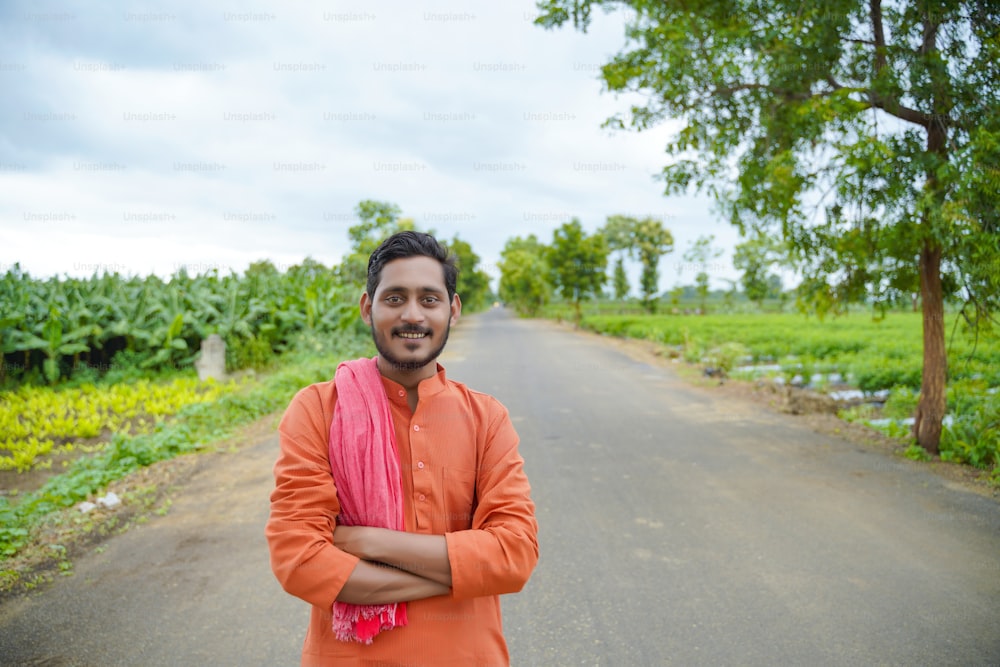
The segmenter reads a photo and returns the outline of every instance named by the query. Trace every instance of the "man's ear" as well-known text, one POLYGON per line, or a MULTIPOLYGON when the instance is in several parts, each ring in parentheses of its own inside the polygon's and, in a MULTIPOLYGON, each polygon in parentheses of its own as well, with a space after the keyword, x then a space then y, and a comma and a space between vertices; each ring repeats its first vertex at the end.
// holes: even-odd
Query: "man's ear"
POLYGON ((363 291, 360 298, 359 306, 361 317, 364 323, 370 326, 372 322, 371 319, 372 302, 368 295, 367 291, 363 291))
POLYGON ((456 324, 459 318, 461 311, 462 304, 459 296, 456 292, 452 298, 451 309, 451 314, 450 325, 453 326, 456 324))

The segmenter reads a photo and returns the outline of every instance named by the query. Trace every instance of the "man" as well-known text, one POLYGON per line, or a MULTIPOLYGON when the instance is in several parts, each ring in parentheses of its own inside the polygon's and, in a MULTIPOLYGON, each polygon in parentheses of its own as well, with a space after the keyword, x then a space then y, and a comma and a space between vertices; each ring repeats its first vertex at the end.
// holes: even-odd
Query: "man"
MULTIPOLYGON (((369 258, 367 287, 360 299, 361 318, 370 326, 378 354, 372 366, 380 400, 387 401, 396 452, 389 448, 389 476, 400 478, 402 531, 353 520, 367 511, 341 512, 346 493, 334 480, 350 469, 350 463, 340 464, 341 445, 350 448, 354 439, 337 440, 337 425, 357 426, 359 419, 337 416, 338 386, 333 380, 301 389, 288 408, 279 426, 280 450, 266 531, 274 574, 285 590, 313 605, 302 657, 302 665, 507 665, 510 661, 502 632, 499 594, 521 591, 538 560, 537 524, 515 432, 505 408, 497 400, 446 378, 444 368, 435 362, 461 312, 454 258, 430 235, 405 230, 384 241, 369 258), (390 609, 388 626, 365 641, 345 640, 331 628, 336 617, 343 630, 344 609, 390 609), (396 602, 406 619, 399 623, 396 602), (399 475, 391 474, 397 458, 399 475)), ((341 382, 341 404, 348 404, 348 383, 341 382)), ((354 494, 355 478, 344 481, 354 494)))

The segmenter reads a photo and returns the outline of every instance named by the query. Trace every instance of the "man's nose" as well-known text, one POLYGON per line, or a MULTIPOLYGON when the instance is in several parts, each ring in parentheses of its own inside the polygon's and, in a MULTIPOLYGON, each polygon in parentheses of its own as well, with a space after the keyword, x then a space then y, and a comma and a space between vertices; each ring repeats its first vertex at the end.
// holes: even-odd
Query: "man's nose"
POLYGON ((418 322, 424 319, 423 311, 419 304, 416 300, 409 300, 403 309, 402 316, 402 320, 409 322, 418 322))

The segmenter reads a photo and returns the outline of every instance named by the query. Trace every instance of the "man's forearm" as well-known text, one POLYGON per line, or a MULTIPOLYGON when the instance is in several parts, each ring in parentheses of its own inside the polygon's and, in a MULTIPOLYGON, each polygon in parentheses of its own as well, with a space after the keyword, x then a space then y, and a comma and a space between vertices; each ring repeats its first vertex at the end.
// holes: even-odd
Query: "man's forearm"
POLYGON ((337 526, 334 535, 334 541, 336 546, 365 560, 377 561, 451 588, 452 578, 446 540, 443 535, 418 534, 373 527, 355 527, 337 526))
POLYGON ((355 604, 385 604, 409 601, 447 594, 451 591, 448 586, 429 579, 418 576, 409 572, 362 560, 357 565, 337 596, 337 601, 355 604))

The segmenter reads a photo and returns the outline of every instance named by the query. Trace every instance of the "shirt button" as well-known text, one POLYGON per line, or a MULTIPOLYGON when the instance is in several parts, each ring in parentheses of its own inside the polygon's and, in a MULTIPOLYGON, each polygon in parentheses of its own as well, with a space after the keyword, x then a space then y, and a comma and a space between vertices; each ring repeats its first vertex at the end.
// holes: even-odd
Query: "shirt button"
POLYGON ((419 494, 418 498, 420 501, 424 501, 426 498, 427 497, 423 494, 419 494))
POLYGON ((424 463, 421 461, 417 463, 417 468, 419 469, 423 469, 424 467, 424 463))
POLYGON ((405 396, 405 390, 399 390, 398 395, 401 397, 405 396))
POLYGON ((419 431, 420 429, 419 425, 414 425, 413 430, 415 431, 419 431))

